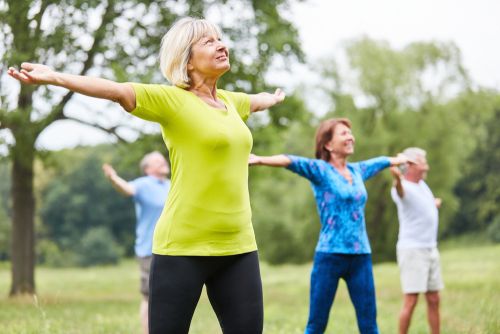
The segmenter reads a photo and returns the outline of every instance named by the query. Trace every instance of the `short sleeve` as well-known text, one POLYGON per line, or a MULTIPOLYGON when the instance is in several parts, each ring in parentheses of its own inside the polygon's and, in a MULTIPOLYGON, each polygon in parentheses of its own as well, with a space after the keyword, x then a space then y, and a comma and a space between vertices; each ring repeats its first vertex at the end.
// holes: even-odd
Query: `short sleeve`
POLYGON ((286 168, 295 173, 306 178, 312 182, 316 184, 320 184, 323 178, 322 176, 325 168, 322 160, 312 159, 291 155, 287 155, 291 162, 286 168))
POLYGON ((247 120, 250 114, 250 98, 248 94, 240 92, 231 92, 223 90, 219 90, 223 98, 232 104, 242 119, 245 121, 247 120))
POLYGON ((130 113, 133 115, 142 119, 162 124, 166 124, 174 115, 174 113, 178 108, 179 102, 179 98, 176 90, 180 88, 164 85, 152 84, 130 83, 134 89, 136 100, 136 108, 130 113))
POLYGON ((133 197, 134 199, 138 199, 140 195, 141 189, 143 187, 145 179, 143 178, 145 177, 140 177, 128 182, 128 184, 134 188, 134 193, 133 197))
POLYGON ((388 157, 381 156, 383 157, 379 157, 359 162, 351 164, 358 169, 364 181, 372 177, 384 169, 390 166, 390 162, 388 157))

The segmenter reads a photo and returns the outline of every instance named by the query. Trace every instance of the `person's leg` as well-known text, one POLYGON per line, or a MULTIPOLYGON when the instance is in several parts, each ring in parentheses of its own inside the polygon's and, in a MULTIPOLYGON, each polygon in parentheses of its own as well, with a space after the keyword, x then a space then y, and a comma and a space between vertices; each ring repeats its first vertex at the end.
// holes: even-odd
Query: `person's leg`
POLYGON ((431 256, 428 281, 427 288, 426 298, 427 304, 428 320, 431 331, 432 334, 439 333, 440 331, 440 316, 439 311, 440 297, 439 290, 444 289, 444 284, 441 275, 441 271, 439 251, 436 247, 431 250, 431 256))
POLYGON ((142 299, 140 305, 140 309, 139 313, 140 313, 141 326, 143 334, 148 334, 148 300, 146 299, 142 299))
POLYGON ((439 309, 440 297, 438 291, 430 291, 425 294, 427 305, 427 310, 428 320, 431 332, 431 334, 440 334, 440 320, 439 309))
POLYGON ((403 305, 400 312, 399 319, 399 334, 407 334, 410 324, 412 315, 418 300, 418 293, 409 293, 404 295, 403 305))
POLYGON ((258 254, 255 250, 255 252, 231 256, 218 257, 219 261, 225 262, 219 269, 208 278, 206 284, 208 297, 219 320, 223 333, 228 334, 260 334, 263 330, 263 307, 262 286, 259 265, 258 254))
POLYGON ((199 299, 206 276, 206 270, 202 263, 198 257, 180 256, 167 256, 154 254, 152 260, 150 279, 149 314, 149 334, 179 334, 188 333, 191 321, 194 311, 199 299))
POLYGON ((429 249, 407 248, 409 249, 397 249, 397 259, 400 271, 400 277, 402 290, 404 295, 403 305, 399 317, 399 332, 403 334, 407 333, 410 325, 413 312, 418 300, 418 294, 426 292, 429 278, 429 249))
POLYGON ((343 255, 318 252, 315 254, 313 268, 311 273, 310 294, 310 303, 309 316, 305 332, 307 334, 323 333, 325 331, 328 321, 330 311, 337 289, 339 280, 343 273, 346 266, 345 260, 343 255))
POLYGON ((378 329, 376 319, 377 314, 376 307, 376 300, 371 258, 371 254, 363 254, 361 255, 351 255, 351 263, 348 272, 345 277, 346 282, 350 297, 355 309, 359 331, 363 334, 371 334, 378 333, 378 329))
POLYGON ((140 290, 143 297, 140 304, 139 317, 140 315, 141 326, 143 334, 148 334, 148 310, 149 288, 149 279, 152 256, 145 257, 137 257, 139 263, 140 271, 140 290))

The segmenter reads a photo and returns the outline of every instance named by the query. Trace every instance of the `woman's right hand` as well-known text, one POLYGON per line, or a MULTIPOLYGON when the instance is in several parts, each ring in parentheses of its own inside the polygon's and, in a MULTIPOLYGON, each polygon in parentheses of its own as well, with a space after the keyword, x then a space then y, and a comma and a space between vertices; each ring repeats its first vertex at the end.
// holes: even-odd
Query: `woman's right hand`
POLYGON ((21 68, 19 71, 13 67, 10 67, 7 73, 12 77, 26 84, 49 84, 54 82, 55 78, 55 72, 49 67, 45 65, 39 64, 35 64, 25 62, 21 64, 21 68))
POLYGON ((248 161, 248 163, 250 166, 254 165, 258 165, 260 161, 260 157, 254 154, 250 154, 248 161))

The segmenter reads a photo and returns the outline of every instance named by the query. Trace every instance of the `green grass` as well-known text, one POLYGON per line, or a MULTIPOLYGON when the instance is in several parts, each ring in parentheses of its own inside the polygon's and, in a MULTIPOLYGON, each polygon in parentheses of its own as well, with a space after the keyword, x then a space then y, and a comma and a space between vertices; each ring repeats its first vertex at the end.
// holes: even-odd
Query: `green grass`
MULTIPOLYGON (((90 334, 107 333, 140 333, 138 311, 140 297, 138 290, 138 269, 134 260, 128 260, 115 267, 96 267, 89 269, 60 269, 38 268, 36 274, 38 298, 29 297, 14 299, 7 298, 10 281, 10 272, 7 264, 0 264, 0 333, 44 333, 57 334, 86 333, 90 334)), ((443 273, 446 287, 442 294, 441 314, 442 320, 442 333, 500 333, 500 246, 485 245, 469 247, 449 247, 442 251, 443 273)), ((311 264, 301 265, 269 266, 262 263, 265 306, 265 333, 303 333, 308 311, 308 296, 309 276, 311 264)), ((397 319, 401 303, 398 270, 394 263, 375 265, 374 270, 377 289, 378 321, 381 333, 397 333, 397 319)), ((332 310, 327 333, 357 333, 354 312, 345 287, 342 281, 332 310)), ((216 318, 204 293, 194 316, 190 333, 221 333, 216 318)), ((422 297, 415 312, 410 330, 411 334, 428 333, 424 301, 422 297)))

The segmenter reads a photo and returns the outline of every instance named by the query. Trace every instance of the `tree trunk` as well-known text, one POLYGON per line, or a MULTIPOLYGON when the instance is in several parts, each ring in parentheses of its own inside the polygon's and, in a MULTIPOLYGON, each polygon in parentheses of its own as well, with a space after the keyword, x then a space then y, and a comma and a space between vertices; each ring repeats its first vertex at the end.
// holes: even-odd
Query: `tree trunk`
POLYGON ((10 292, 10 296, 25 294, 35 294, 35 289, 34 270, 35 266, 34 235, 34 218, 35 202, 33 188, 33 177, 34 147, 23 150, 16 150, 13 153, 11 198, 13 202, 12 227, 11 265, 12 279, 12 284, 10 292))

